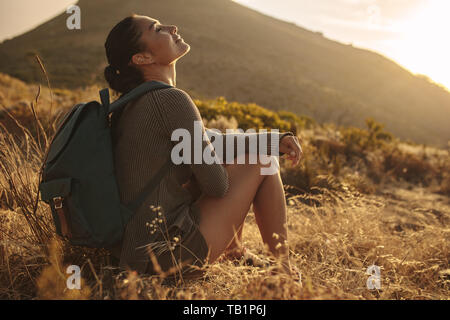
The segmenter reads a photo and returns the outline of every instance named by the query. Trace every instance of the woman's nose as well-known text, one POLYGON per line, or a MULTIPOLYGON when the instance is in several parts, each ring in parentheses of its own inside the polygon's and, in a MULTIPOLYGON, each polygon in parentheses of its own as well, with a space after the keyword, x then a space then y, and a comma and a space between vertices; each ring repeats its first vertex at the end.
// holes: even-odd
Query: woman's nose
POLYGON ((171 33, 173 34, 177 33, 178 30, 176 26, 172 25, 174 26, 171 26, 171 33))

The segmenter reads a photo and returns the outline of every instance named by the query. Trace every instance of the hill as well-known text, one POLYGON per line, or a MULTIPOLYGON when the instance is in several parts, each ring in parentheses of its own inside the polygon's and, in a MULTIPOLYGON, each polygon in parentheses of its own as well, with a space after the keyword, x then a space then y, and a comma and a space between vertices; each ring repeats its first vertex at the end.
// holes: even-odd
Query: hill
POLYGON ((102 75, 106 64, 103 44, 110 29, 121 19, 132 12, 153 17, 164 23, 177 24, 180 33, 192 49, 178 64, 177 86, 189 90, 196 98, 212 98, 219 96, 245 103, 250 102, 265 106, 273 110, 286 110, 313 117, 318 121, 364 127, 364 118, 371 117, 386 125, 387 129, 402 138, 442 147, 446 146, 450 137, 450 92, 421 76, 416 76, 393 61, 377 53, 327 39, 321 34, 262 14, 229 0, 164 0, 154 1, 132 0, 126 1, 112 0, 80 1, 82 20, 82 30, 67 30, 66 25, 67 14, 63 13, 29 32, 0 44, 0 71, 29 82, 42 82, 41 73, 33 57, 36 53, 42 58, 49 73, 53 86, 73 88, 99 82, 105 85, 102 75))

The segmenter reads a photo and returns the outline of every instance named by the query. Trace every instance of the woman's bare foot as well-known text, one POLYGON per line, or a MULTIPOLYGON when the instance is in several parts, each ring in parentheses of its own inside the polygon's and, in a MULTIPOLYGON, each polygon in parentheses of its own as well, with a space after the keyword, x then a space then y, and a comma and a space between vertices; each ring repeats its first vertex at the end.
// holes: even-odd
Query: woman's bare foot
POLYGON ((290 276, 293 280, 300 283, 301 285, 301 273, 299 269, 294 265, 291 265, 290 262, 286 262, 288 263, 282 263, 275 267, 271 270, 270 274, 275 275, 283 274, 286 275, 290 276))
POLYGON ((221 259, 226 260, 232 260, 241 259, 246 251, 247 250, 243 247, 239 247, 241 248, 235 248, 226 251, 222 254, 221 259))
POLYGON ((244 247, 236 248, 232 250, 227 251, 217 260, 220 262, 227 260, 229 260, 244 264, 245 265, 257 267, 268 267, 270 264, 269 260, 263 259, 256 254, 244 247))

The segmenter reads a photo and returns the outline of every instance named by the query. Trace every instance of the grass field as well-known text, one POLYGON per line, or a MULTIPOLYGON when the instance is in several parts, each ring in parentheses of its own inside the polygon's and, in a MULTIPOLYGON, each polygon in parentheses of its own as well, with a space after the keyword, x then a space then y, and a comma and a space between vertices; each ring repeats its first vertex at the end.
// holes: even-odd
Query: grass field
MULTIPOLYGON (((225 128, 277 128, 294 131, 301 140, 304 156, 299 166, 292 169, 284 158, 280 161, 288 208, 289 244, 293 262, 302 272, 301 284, 284 275, 271 275, 272 268, 258 268, 226 261, 209 265, 203 279, 182 281, 173 285, 162 283, 159 277, 141 277, 132 272, 121 272, 114 267, 106 251, 73 247, 55 237, 50 210, 46 204, 37 200, 38 175, 44 153, 55 130, 58 119, 75 103, 97 99, 98 88, 94 86, 73 91, 43 88, 28 85, 0 73, 0 299, 448 299, 450 295, 449 245, 450 241, 450 151, 400 141, 384 130, 382 125, 371 119, 366 120, 367 130, 315 123, 313 119, 289 113, 273 112, 253 104, 245 105, 219 98, 213 101, 195 101, 208 127, 225 128), (81 290, 67 290, 67 265, 80 265, 82 272, 81 290), (367 289, 367 268, 372 265, 380 266, 381 289, 372 290, 367 289)), ((262 256, 266 255, 254 218, 250 212, 243 233, 243 245, 262 256)))

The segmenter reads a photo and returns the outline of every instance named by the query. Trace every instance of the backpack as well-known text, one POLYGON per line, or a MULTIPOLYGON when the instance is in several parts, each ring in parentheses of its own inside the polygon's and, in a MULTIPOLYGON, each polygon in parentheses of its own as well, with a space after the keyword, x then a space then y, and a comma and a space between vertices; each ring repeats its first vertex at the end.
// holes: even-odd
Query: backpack
POLYGON ((149 81, 140 85, 110 105, 110 96, 107 88, 100 91, 101 104, 96 101, 77 104, 68 112, 60 123, 47 151, 40 171, 39 190, 41 194, 41 200, 50 206, 56 233, 67 240, 73 245, 84 246, 94 248, 110 248, 116 245, 121 241, 125 227, 130 218, 135 214, 145 199, 156 187, 169 169, 169 160, 148 183, 134 200, 126 204, 121 203, 115 175, 112 142, 110 130, 109 114, 120 110, 129 102, 152 90, 173 87, 158 81, 149 81))

